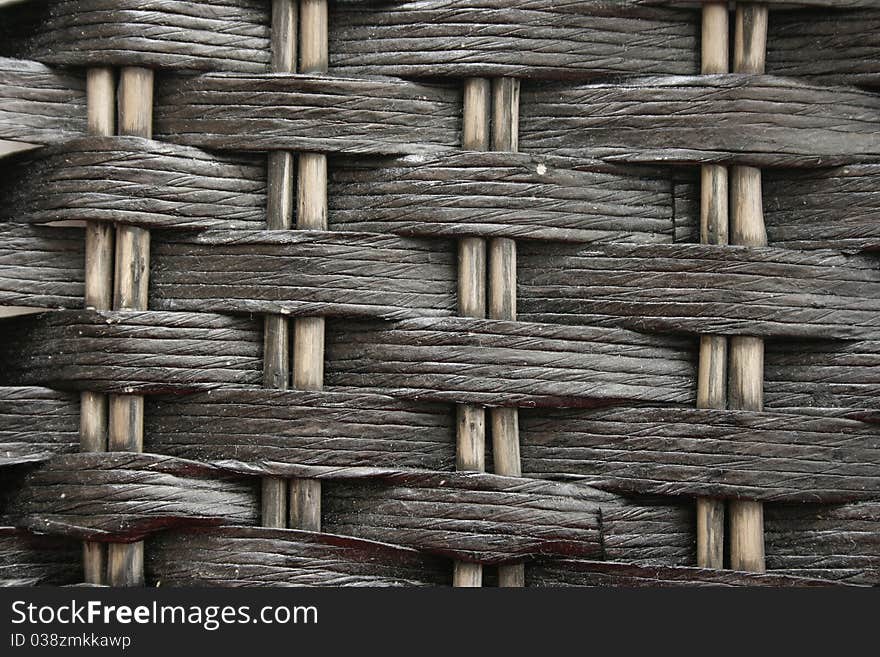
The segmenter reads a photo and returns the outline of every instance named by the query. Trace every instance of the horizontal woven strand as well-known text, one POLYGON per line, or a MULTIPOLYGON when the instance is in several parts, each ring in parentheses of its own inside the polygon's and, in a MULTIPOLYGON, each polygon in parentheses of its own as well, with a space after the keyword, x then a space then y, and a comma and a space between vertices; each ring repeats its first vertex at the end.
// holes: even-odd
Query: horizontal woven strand
POLYGON ((50 64, 65 66, 143 66, 181 70, 208 70, 265 72, 269 63, 270 5, 262 0, 202 0, 195 2, 156 0, 49 0, 5 8, 0 15, 5 29, 0 28, 0 34, 6 41, 4 50, 50 64))
MULTIPOLYGON (((485 403, 492 405, 588 406, 631 401, 693 403, 693 342, 670 337, 651 337, 627 330, 452 318, 423 319, 380 325, 350 323, 328 330, 327 385, 350 386, 432 401, 485 403)), ((191 391, 222 385, 259 385, 261 378, 261 333, 258 321, 210 314, 67 311, 0 321, 0 369, 3 385, 49 385, 62 388, 144 392, 191 391)), ((808 407, 860 409, 875 413, 880 392, 880 341, 769 342, 766 359, 766 403, 768 408, 808 407)))
POLYGON ((335 165, 331 170, 329 192, 329 219, 332 229, 425 236, 475 236, 583 241, 672 242, 673 221, 670 180, 659 172, 620 168, 597 162, 534 157, 513 153, 491 153, 463 152, 435 157, 413 156, 388 161, 364 162, 358 166, 335 165))
POLYGON ((403 2, 376 6, 339 3, 330 14, 330 67, 348 73, 405 76, 508 76, 551 79, 575 79, 631 73, 662 73, 693 74, 699 72, 696 12, 646 6, 645 2, 591 0, 586 2, 539 0, 512 3, 493 0, 433 0, 426 2, 403 2))
POLYGON ((54 455, 78 451, 79 447, 80 416, 79 401, 76 395, 38 387, 0 387, 0 466, 42 461, 54 455))
POLYGON ((732 162, 760 167, 817 166, 880 161, 880 136, 875 129, 880 120, 880 99, 875 94, 843 87, 827 87, 774 76, 736 75, 688 77, 675 76, 640 78, 612 83, 559 87, 537 87, 522 91, 520 146, 521 151, 579 157, 598 157, 612 161, 686 163, 732 162))
MULTIPOLYGON (((880 165, 866 164, 811 170, 770 170, 763 172, 763 206, 768 240, 771 245, 782 248, 807 250, 818 249, 880 250, 880 200, 876 191, 880 185, 880 165)), ((698 242, 700 196, 699 183, 695 180, 691 182, 681 182, 675 185, 675 242, 698 242)))
POLYGON ((159 398, 149 403, 145 421, 145 448, 149 451, 178 457, 220 462, 231 469, 248 467, 248 471, 262 470, 268 474, 292 473, 293 468, 305 466, 312 474, 320 467, 326 468, 326 476, 346 476, 346 469, 360 467, 453 470, 455 458, 455 437, 452 417, 447 406, 416 404, 384 396, 337 390, 319 392, 221 389, 194 396, 159 398))
POLYGON ((53 536, 36 535, 14 527, 0 526, 0 587, 13 586, 29 586, 48 585, 57 586, 75 584, 82 582, 82 546, 75 541, 53 536))
POLYGON ((450 244, 359 233, 252 231, 211 231, 190 240, 155 244, 152 255, 151 306, 157 309, 184 311, 281 313, 285 314, 393 318, 450 314, 455 310, 457 273, 454 246, 450 244))
POLYGON ((348 324, 327 330, 327 385, 382 388, 397 396, 436 401, 483 403, 491 405, 579 406, 637 401, 691 403, 695 393, 691 344, 672 338, 656 338, 619 329, 588 328, 459 318, 408 320, 388 325, 348 324))
POLYGON ((880 460, 880 429, 876 426, 842 417, 716 410, 635 408, 521 413, 520 424, 524 475, 542 477, 587 476, 594 485, 613 492, 833 503, 880 499, 880 475, 875 464, 880 460))
MULTIPOLYGON (((351 484, 336 483, 324 493, 324 525, 329 532, 394 543, 453 558, 495 563, 535 554, 567 554, 596 557, 602 554, 600 504, 613 502, 614 496, 580 485, 517 479, 480 474, 406 472, 351 484)), ((17 526, 38 532, 92 540, 133 541, 160 530, 182 526, 215 525, 224 521, 239 524, 255 524, 258 505, 256 488, 211 466, 197 462, 155 455, 116 453, 59 455, 26 476, 16 488, 7 512, 17 526)))
MULTIPOLYGON (((525 412, 519 420, 524 474, 541 478, 590 478, 594 485, 613 492, 669 495, 735 497, 769 501, 838 502, 880 499, 880 483, 876 472, 880 435, 878 428, 829 409, 758 413, 738 411, 661 408, 630 408, 622 409, 525 412)), ((296 475, 327 479, 364 478, 399 469, 452 470, 455 456, 454 426, 446 407, 401 401, 389 397, 338 390, 316 392, 219 389, 192 397, 159 397, 149 402, 144 442, 146 452, 206 462, 242 474, 296 475)), ((57 454, 75 452, 78 444, 77 405, 73 396, 40 388, 0 388, 0 453, 6 454, 0 465, 43 461, 57 454)))
POLYGON ((872 502, 836 506, 814 505, 768 505, 765 512, 767 568, 797 575, 815 576, 853 583, 880 585, 880 504, 872 502))
POLYGON ((527 585, 546 587, 575 586, 640 588, 693 587, 805 587, 830 586, 834 584, 823 579, 798 577, 771 572, 759 573, 705 568, 685 567, 643 566, 627 563, 594 561, 571 559, 561 559, 536 563, 527 572, 527 585))
POLYGON ((586 247, 526 244, 519 250, 518 271, 519 318, 526 321, 590 325, 620 325, 641 330, 744 335, 870 339, 880 338, 880 273, 870 259, 829 252, 801 252, 769 248, 692 245, 602 245, 586 247))
POLYGON ((605 554, 604 560, 636 563, 640 565, 693 566, 696 552, 696 525, 695 506, 691 500, 679 501, 669 498, 641 498, 625 500, 621 503, 602 506, 602 517, 605 554))
POLYGON ((164 586, 258 587, 273 586, 424 586, 449 584, 449 562, 402 547, 345 537, 309 532, 250 527, 221 527, 210 529, 166 532, 150 541, 147 552, 147 578, 164 586))
POLYGON ((857 6, 872 7, 867 11, 839 11, 769 12, 768 41, 774 45, 767 51, 767 71, 777 75, 807 77, 834 84, 877 86, 880 82, 880 8, 876 2, 866 2, 857 6))
POLYGON ((69 73, 55 71, 35 62, 0 57, 0 139, 37 144, 50 144, 59 143, 83 135, 86 130, 85 78, 69 73))
POLYGON ((152 312, 59 311, 52 313, 15 318, 0 324, 3 343, 0 347, 0 370, 3 374, 3 384, 33 385, 123 393, 159 393, 172 390, 176 392, 211 388, 221 384, 260 385, 262 378, 262 332, 259 323, 250 319, 238 319, 220 315, 152 312))
POLYGON ((460 142, 461 89, 420 84, 392 79, 360 79, 305 75, 280 75, 206 74, 193 77, 170 78, 161 84, 154 113, 157 139, 194 146, 225 150, 257 151, 298 150, 334 153, 408 154, 449 149, 460 142))
POLYGON ((322 503, 323 525, 327 531, 416 547, 423 551, 456 559, 490 564, 507 562, 535 554, 567 554, 596 557, 602 554, 600 506, 613 503, 613 497, 584 486, 527 480, 474 473, 399 474, 385 482, 348 484, 338 483, 325 487, 322 503))
POLYGON ((18 526, 35 532, 61 535, 91 540, 134 541, 159 530, 180 526, 229 523, 252 524, 256 522, 259 507, 254 484, 229 478, 215 468, 195 462, 148 454, 114 453, 83 453, 58 456, 25 477, 7 512, 18 526))
POLYGON ((845 342, 817 341, 802 341, 794 342, 782 340, 767 342, 765 360, 765 407, 770 408, 803 407, 861 409, 876 413, 880 406, 880 342, 872 340, 845 342))
POLYGON ((84 252, 82 231, 37 226, 0 223, 0 305, 7 305, 46 308, 79 308, 83 307, 84 279, 84 252))
POLYGON ((191 148, 132 137, 88 137, 0 162, 0 174, 6 182, 0 197, 0 217, 14 222, 109 221, 149 228, 259 228, 265 226, 265 162, 243 159, 235 160, 191 148))

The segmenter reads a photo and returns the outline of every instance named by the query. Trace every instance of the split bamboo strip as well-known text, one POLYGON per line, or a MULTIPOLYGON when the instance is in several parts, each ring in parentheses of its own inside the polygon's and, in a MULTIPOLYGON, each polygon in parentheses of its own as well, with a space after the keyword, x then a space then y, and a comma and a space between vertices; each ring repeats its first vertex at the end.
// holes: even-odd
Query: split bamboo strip
MULTIPOLYGON (((119 226, 116 232, 115 276, 113 305, 115 310, 146 310, 148 298, 150 247, 150 234, 148 230, 133 226, 119 226)), ((152 138, 152 125, 154 74, 152 70, 138 67, 126 67, 121 70, 119 89, 119 134, 126 136, 152 138)), ((109 400, 109 418, 108 451, 143 452, 144 397, 139 395, 112 394, 109 400)), ((143 541, 126 544, 110 544, 108 548, 108 583, 112 586, 137 586, 143 584, 143 541)))
MULTIPOLYGON (((731 244, 764 247, 767 243, 763 214, 761 170, 753 167, 735 166, 731 172, 731 244)), ((758 411, 763 410, 763 378, 764 344, 762 339, 749 336, 735 336, 731 340, 729 404, 732 409, 758 411)), ((752 501, 731 501, 730 506, 730 521, 731 569, 761 572, 765 572, 763 517, 763 504, 752 501)), ((768 13, 766 5, 756 4, 737 5, 734 56, 734 72, 763 75, 765 63, 768 13)))
MULTIPOLYGON (((701 244, 724 245, 728 243, 728 170, 723 165, 703 165, 701 169, 701 244)), ((727 337, 705 335, 700 337, 697 402, 698 408, 724 409, 726 405, 726 389, 727 337)), ((726 74, 729 69, 729 17, 727 1, 704 5, 702 19, 702 74, 726 74)), ((723 569, 724 545, 724 500, 710 498, 698 498, 696 507, 697 517, 697 565, 706 568, 723 569)))
MULTIPOLYGON (((293 154, 288 151, 275 151, 269 153, 267 165, 267 228, 271 230, 286 230, 291 228, 293 211, 293 154)), ((264 319, 264 358, 263 387, 275 389, 287 389, 289 380, 289 321, 282 315, 267 315, 264 319)), ((272 14, 271 70, 276 73, 295 72, 296 58, 297 5, 296 0, 273 0, 272 14)), ((261 522, 265 527, 286 528, 287 516, 287 482, 283 478, 267 477, 262 479, 261 522)))
MULTIPOLYGON (((486 243, 484 239, 467 237, 460 240, 458 246, 458 304, 459 316, 486 318, 486 243)), ((489 147, 489 137, 491 86, 487 79, 473 78, 465 81, 463 99, 463 125, 462 146, 464 150, 487 151, 489 147)), ((475 405, 463 404, 457 406, 457 433, 456 470, 485 472, 485 408, 475 405)), ((453 585, 459 587, 478 587, 482 585, 482 564, 456 561, 454 568, 453 585)))
MULTIPOLYGON (((327 156, 321 153, 301 153, 298 160, 298 183, 297 228, 301 230, 328 230, 327 187, 327 156)), ((323 317, 306 317, 295 320, 294 339, 293 388, 305 390, 318 390, 323 389, 325 321, 323 317)), ((328 40, 328 8, 326 0, 300 0, 300 68, 303 73, 326 73, 329 65, 328 40)), ((320 532, 321 524, 321 485, 319 480, 293 479, 291 486, 290 527, 320 532)))
MULTIPOLYGON (((493 319, 515 321, 517 316, 516 303, 516 241, 508 238, 493 238, 489 245, 488 261, 489 265, 488 278, 489 316, 493 319)), ((492 149, 496 151, 518 152, 520 80, 515 78, 500 78, 493 81, 492 149)), ((499 475, 517 477, 522 475, 520 453, 518 414, 517 408, 499 408, 491 410, 491 418, 494 464, 494 472, 499 475)), ((522 587, 525 583, 523 563, 499 566, 499 587, 522 587)))
MULTIPOLYGON (((107 222, 87 222, 85 230, 85 284, 84 303, 86 308, 107 310, 112 307, 114 254, 114 224, 107 222)), ((90 135, 101 136, 110 136, 114 134, 116 113, 114 72, 112 68, 101 67, 88 70, 87 79, 88 129, 90 135)), ((84 452, 102 452, 107 450, 108 411, 106 394, 85 391, 81 393, 80 434, 80 449, 84 452)), ((102 543, 86 541, 83 545, 84 582, 92 584, 103 584, 106 570, 106 546, 102 543)))

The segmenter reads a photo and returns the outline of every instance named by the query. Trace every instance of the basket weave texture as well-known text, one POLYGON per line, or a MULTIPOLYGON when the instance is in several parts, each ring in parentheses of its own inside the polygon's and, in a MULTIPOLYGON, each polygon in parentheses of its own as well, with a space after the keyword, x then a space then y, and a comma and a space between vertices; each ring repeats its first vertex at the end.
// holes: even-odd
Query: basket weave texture
POLYGON ((0 584, 221 585, 784 586, 880 585, 880 1, 856 0, 744 3, 643 0, 439 0, 370 2, 311 0, 32 0, 0 8, 0 138, 36 146, 0 160, 0 304, 8 309, 0 323, 0 584))

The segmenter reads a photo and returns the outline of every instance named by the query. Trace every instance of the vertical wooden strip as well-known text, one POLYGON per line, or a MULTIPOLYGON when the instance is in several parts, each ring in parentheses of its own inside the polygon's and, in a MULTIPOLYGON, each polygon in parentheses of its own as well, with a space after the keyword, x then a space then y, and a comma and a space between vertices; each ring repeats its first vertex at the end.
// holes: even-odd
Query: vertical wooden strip
MULTIPOLYGON (((294 162, 292 152, 278 151, 269 153, 267 164, 267 229, 272 230, 289 230, 293 224, 294 184, 294 162)), ((264 321, 263 387, 274 389, 288 389, 290 378, 289 320, 281 315, 266 315, 264 321)), ((270 71, 276 73, 295 73, 296 63, 298 5, 296 0, 272 0, 272 19, 270 71)), ((261 522, 265 527, 286 528, 288 515, 287 482, 282 478, 267 477, 262 480, 261 511, 261 522)))
MULTIPOLYGON (((327 169, 327 156, 322 153, 301 153, 298 160, 297 230, 328 230, 327 169)), ((324 361, 325 321, 323 317, 298 318, 294 324, 293 385, 295 389, 320 390, 324 384, 324 361)), ((329 65, 328 40, 328 8, 326 0, 300 0, 300 69, 302 73, 326 73, 329 65)), ((320 532, 321 522, 321 483, 317 480, 293 479, 290 484, 290 527, 320 532)))
MULTIPOLYGON (((495 238, 490 241, 488 253, 488 300, 490 318, 514 321, 517 315, 516 241, 506 238, 495 238)), ((518 148, 520 80, 513 78, 493 79, 492 90, 492 147, 494 151, 516 152, 518 148)), ((498 408, 491 411, 492 440, 495 473, 504 476, 521 476, 521 465, 518 420, 518 410, 514 408, 498 408)), ((520 587, 525 585, 525 571, 523 563, 499 566, 499 587, 520 587)))
MULTIPOLYGON (((482 318, 486 317, 486 241, 481 238, 462 238, 458 244, 458 308, 460 316, 482 318)), ((491 86, 488 80, 479 78, 465 80, 463 94, 463 116, 462 149, 476 151, 487 151, 490 144, 489 126, 490 118, 491 86)), ((485 409, 479 406, 464 404, 456 407, 457 420, 456 470, 485 472, 485 409)), ((481 563, 455 562, 453 576, 453 587, 481 587, 483 570, 481 563)))
MULTIPOLYGON (((146 310, 148 298, 150 250, 150 232, 144 229, 131 226, 120 226, 116 232, 115 276, 113 307, 118 310, 146 310)), ((120 135, 152 138, 154 72, 148 68, 127 67, 121 70, 118 102, 120 135)), ((142 396, 115 394, 109 398, 109 416, 108 449, 112 451, 124 451, 141 452, 143 447, 144 400, 142 396)), ((143 584, 143 542, 127 544, 109 544, 108 549, 107 581, 112 586, 138 586, 143 584)))
MULTIPOLYGON (((113 293, 114 243, 115 236, 113 224, 106 222, 87 222, 85 230, 85 280, 84 303, 86 308, 105 310, 111 308, 113 293)), ((115 132, 116 101, 114 72, 112 68, 101 67, 90 69, 87 74, 88 133, 97 136, 112 136, 115 132)), ((108 418, 108 402, 106 394, 84 391, 81 395, 80 434, 80 450, 84 452, 102 452, 107 450, 108 418)), ((104 544, 86 541, 83 545, 84 582, 92 584, 103 584, 105 580, 106 564, 106 548, 104 544)))
MULTIPOLYGON (((731 169, 731 244, 751 246, 765 246, 767 242, 763 213, 761 172, 757 168, 737 166, 731 169)), ((764 345, 762 339, 748 336, 735 336, 730 340, 730 365, 729 408, 758 411, 763 410, 763 378, 764 345)), ((731 501, 730 506, 730 525, 731 565, 733 569, 760 572, 765 571, 763 518, 762 503, 750 501, 731 501)), ((768 14, 766 5, 754 4, 737 5, 735 33, 734 72, 760 75, 764 72, 768 14)))
MULTIPOLYGON (((728 244, 728 169, 718 165, 704 165, 701 169, 701 244, 724 245, 728 244)), ((726 371, 728 342, 725 336, 701 336, 699 356, 697 408, 726 408, 726 371)), ((721 74, 729 72, 729 13, 726 1, 703 5, 702 21, 701 72, 705 74, 721 74)), ((697 566, 723 569, 724 522, 724 500, 699 497, 696 504, 697 516, 697 566)))

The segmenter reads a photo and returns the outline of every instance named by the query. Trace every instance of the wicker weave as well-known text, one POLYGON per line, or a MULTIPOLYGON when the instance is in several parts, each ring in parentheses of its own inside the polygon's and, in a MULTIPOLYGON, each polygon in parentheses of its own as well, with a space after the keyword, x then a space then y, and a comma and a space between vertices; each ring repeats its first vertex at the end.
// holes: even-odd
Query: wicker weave
POLYGON ((12 307, 0 331, 0 584, 221 585, 779 586, 880 584, 880 95, 880 1, 844 0, 723 4, 656 0, 444 0, 363 2, 314 0, 32 0, 0 8, 0 138, 40 146, 0 160, 0 304, 12 307))

